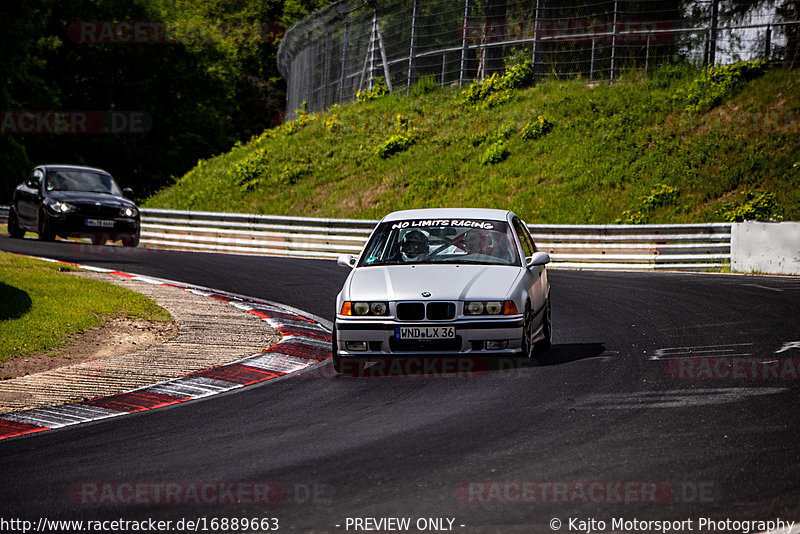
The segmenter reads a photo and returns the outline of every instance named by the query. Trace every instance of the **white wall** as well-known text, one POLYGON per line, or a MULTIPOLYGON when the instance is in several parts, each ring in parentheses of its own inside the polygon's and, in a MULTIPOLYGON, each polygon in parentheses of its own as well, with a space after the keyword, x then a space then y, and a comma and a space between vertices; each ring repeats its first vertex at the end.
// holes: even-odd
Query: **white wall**
POLYGON ((767 223, 757 222, 746 222, 732 224, 731 249, 731 268, 733 272, 742 272, 747 273, 754 272, 774 274, 787 274, 800 275, 800 222, 767 223))

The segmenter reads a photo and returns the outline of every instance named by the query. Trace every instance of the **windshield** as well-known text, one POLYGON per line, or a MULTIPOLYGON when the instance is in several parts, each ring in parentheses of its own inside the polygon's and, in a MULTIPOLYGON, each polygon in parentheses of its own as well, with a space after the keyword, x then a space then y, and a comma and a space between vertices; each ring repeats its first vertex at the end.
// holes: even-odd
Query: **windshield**
POLYGON ((110 175, 83 171, 60 170, 47 172, 46 185, 46 191, 68 191, 101 193, 119 196, 122 194, 117 184, 110 175))
POLYGON ((381 223, 366 246, 358 266, 420 264, 446 264, 519 265, 515 241, 508 224, 500 221, 470 220, 425 220, 418 219, 381 223))

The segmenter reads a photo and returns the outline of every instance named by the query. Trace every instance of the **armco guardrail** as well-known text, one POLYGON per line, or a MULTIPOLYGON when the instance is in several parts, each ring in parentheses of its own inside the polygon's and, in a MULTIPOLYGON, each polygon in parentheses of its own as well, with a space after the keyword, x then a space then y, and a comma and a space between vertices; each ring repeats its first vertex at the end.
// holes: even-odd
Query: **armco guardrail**
MULTIPOLYGON (((334 258, 343 253, 358 254, 377 221, 373 220, 327 219, 146 209, 142 209, 142 229, 141 246, 151 248, 246 254, 274 255, 311 258, 334 258)), ((539 248, 551 254, 554 266, 570 268, 699 270, 720 269, 730 266, 731 250, 731 223, 710 223, 682 225, 530 225, 531 232, 539 248)), ((0 207, 0 220, 5 221, 7 208, 0 207)))
POLYGON ((142 233, 140 243, 146 247, 233 253, 276 255, 315 258, 334 258, 343 253, 358 254, 377 221, 336 219, 319 219, 277 216, 142 209, 142 233))

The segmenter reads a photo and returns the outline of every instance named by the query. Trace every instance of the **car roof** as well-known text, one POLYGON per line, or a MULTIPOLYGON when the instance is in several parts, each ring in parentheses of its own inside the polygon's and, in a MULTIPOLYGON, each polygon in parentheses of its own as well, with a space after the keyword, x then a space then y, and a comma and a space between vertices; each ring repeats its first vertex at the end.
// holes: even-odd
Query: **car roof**
POLYGON ((39 165, 35 168, 43 168, 47 170, 54 170, 58 169, 71 170, 78 170, 106 174, 111 174, 107 171, 99 168, 95 168, 86 166, 82 166, 65 164, 42 164, 44 165, 39 165))
POLYGON ((480 208, 428 208, 424 209, 419 209, 403 210, 390 213, 383 218, 382 222, 412 219, 428 218, 445 219, 464 218, 503 221, 507 221, 509 216, 514 214, 507 210, 480 208))

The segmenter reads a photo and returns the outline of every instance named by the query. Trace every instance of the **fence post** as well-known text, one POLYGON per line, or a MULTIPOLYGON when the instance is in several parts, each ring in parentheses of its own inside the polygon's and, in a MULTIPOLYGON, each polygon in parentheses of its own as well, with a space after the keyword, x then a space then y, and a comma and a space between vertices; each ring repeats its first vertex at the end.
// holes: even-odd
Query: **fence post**
POLYGON ((718 18, 719 4, 719 0, 712 0, 712 16, 709 40, 709 64, 712 68, 715 64, 716 60, 717 36, 718 18))
POLYGON ((374 47, 374 29, 375 19, 373 14, 373 19, 370 32, 370 36, 365 59, 364 66, 362 70, 358 88, 359 93, 361 91, 364 83, 368 66, 369 64, 369 76, 368 89, 372 88, 371 82, 373 65, 374 47))
POLYGON ((445 83, 446 73, 446 58, 447 54, 445 51, 442 55, 442 62, 441 81, 441 85, 444 86, 446 82, 445 83))
POLYGON ((615 76, 616 58, 616 51, 618 28, 618 0, 614 0, 614 7, 613 22, 612 33, 613 31, 612 40, 611 58, 610 65, 610 80, 613 81, 615 76))
POLYGON ((769 60, 771 56, 771 25, 767 24, 766 30, 765 43, 765 60, 769 60))
POLYGON ((388 91, 391 92, 392 88, 390 72, 381 32, 380 27, 380 22, 377 3, 373 3, 375 25, 374 26, 378 45, 381 56, 382 65, 383 65, 384 76, 388 91))
POLYGON ((344 86, 347 69, 347 50, 349 46, 350 32, 350 20, 348 15, 345 19, 345 33, 342 48, 342 52, 340 68, 339 92, 337 101, 342 102, 344 98, 344 86))
POLYGON ((541 0, 536 0, 535 16, 534 21, 534 40, 532 50, 532 58, 531 58, 533 74, 535 78, 536 73, 537 61, 539 61, 539 41, 541 0))
POLYGON ((410 90, 413 82, 414 73, 417 32, 419 7, 419 0, 414 0, 412 12, 412 21, 410 41, 410 45, 408 66, 407 87, 407 94, 410 90))
POLYGON ((323 103, 322 108, 324 109, 328 107, 329 88, 331 81, 331 66, 332 44, 332 33, 331 29, 327 29, 326 32, 325 61, 323 80, 323 92, 322 97, 323 103))
POLYGON ((648 72, 649 62, 650 52, 651 34, 649 33, 647 34, 646 43, 646 48, 645 69, 645 76, 647 76, 648 72))
POLYGON ((592 80, 594 76, 595 57, 596 43, 596 38, 593 37, 592 40, 591 52, 590 65, 590 72, 589 76, 590 80, 592 80))
POLYGON ((462 34, 462 48, 459 79, 459 87, 462 87, 465 77, 466 65, 468 49, 469 14, 470 8, 470 0, 465 0, 464 20, 462 34))

